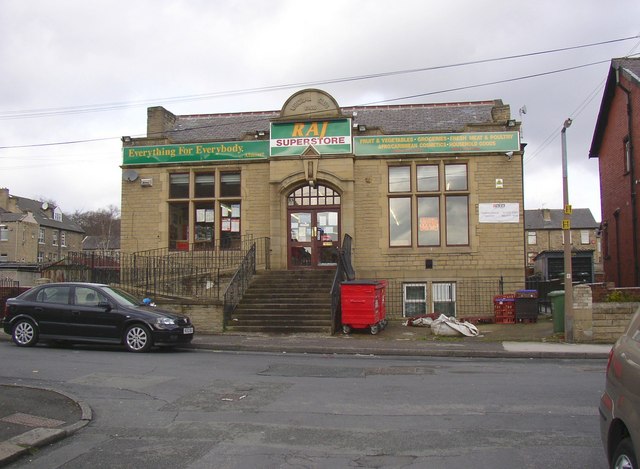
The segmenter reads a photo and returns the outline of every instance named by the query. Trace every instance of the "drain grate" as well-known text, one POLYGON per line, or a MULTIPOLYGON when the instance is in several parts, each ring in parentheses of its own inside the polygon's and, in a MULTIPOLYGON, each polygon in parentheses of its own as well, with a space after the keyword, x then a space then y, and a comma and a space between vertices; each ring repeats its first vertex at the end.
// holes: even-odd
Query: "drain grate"
POLYGON ((59 426, 65 423, 64 421, 46 418, 23 413, 14 413, 14 414, 1 418, 0 420, 6 422, 26 426, 33 427, 37 427, 54 428, 59 426))

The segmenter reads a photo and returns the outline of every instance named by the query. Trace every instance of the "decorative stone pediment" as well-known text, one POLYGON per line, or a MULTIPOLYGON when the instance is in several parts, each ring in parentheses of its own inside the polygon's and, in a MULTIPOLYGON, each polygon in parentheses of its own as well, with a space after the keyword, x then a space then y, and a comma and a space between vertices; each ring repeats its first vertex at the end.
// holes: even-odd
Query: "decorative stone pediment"
POLYGON ((324 91, 316 89, 305 89, 294 94, 286 101, 281 110, 279 120, 310 120, 342 118, 343 116, 337 103, 333 97, 324 91))

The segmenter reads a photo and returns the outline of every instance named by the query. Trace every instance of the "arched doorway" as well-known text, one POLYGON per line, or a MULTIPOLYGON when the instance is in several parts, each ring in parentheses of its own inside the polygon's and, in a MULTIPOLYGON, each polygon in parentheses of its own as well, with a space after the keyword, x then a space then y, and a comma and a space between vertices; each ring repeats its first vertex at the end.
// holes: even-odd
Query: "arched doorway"
POLYGON ((340 236, 340 194, 330 187, 320 184, 314 185, 304 185, 291 192, 287 198, 287 213, 289 233, 288 240, 288 269, 311 269, 334 268, 338 261, 338 252, 340 236))

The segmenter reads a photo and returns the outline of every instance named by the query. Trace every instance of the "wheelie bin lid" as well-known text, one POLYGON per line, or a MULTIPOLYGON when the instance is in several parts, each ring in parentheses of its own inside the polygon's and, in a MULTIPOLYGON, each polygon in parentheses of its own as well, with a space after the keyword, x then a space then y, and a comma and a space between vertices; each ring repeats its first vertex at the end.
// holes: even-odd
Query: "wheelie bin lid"
POLYGON ((562 296, 566 293, 565 292, 564 290, 557 290, 548 293, 547 296, 551 297, 562 296))

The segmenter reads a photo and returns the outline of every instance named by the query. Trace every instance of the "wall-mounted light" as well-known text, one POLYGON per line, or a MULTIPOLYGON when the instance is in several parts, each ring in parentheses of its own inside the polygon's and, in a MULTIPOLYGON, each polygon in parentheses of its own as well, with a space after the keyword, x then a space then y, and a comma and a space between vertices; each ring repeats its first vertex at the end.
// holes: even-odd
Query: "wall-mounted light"
POLYGON ((265 132, 260 130, 259 130, 255 132, 255 137, 257 140, 260 136, 261 137, 265 136, 265 132))
POLYGON ((508 121, 507 119, 507 126, 510 127, 514 127, 516 123, 517 122, 513 119, 509 119, 508 121))
POLYGON ((153 178, 142 178, 140 179, 141 185, 141 187, 152 187, 153 185, 153 178))
POLYGON ((366 126, 364 125, 358 125, 358 131, 361 132, 365 132, 366 130, 366 126))
POLYGON ((506 159, 510 161, 511 160, 512 160, 514 152, 513 151, 509 151, 505 153, 506 159))
POLYGON ((122 142, 129 143, 131 142, 131 137, 129 136, 124 136, 121 138, 122 142))

